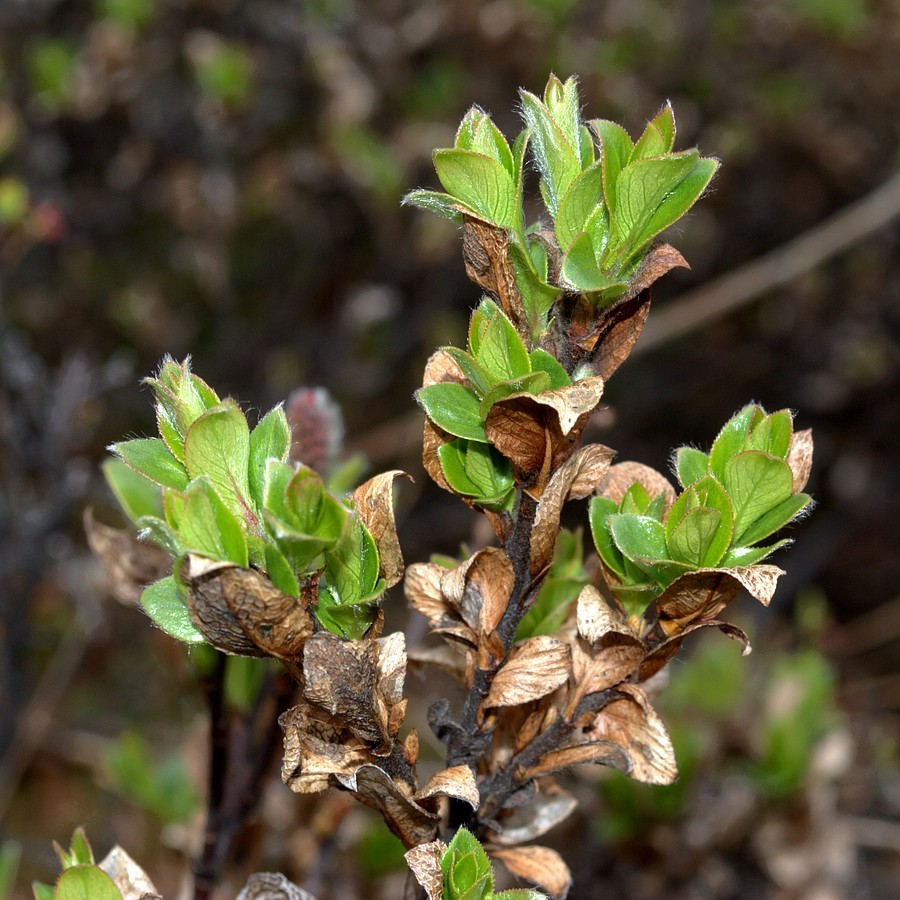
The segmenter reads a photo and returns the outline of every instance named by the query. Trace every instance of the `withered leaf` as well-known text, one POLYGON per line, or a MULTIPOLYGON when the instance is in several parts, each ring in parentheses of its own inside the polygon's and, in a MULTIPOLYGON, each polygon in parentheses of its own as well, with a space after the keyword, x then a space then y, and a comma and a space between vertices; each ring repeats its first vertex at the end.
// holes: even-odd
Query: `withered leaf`
POLYGON ((433 626, 440 625, 452 611, 441 589, 441 581, 448 571, 444 567, 431 563, 415 563, 406 568, 404 582, 404 591, 406 598, 415 609, 427 618, 433 626))
POLYGON ((460 765, 447 768, 436 773, 430 777, 425 785, 414 795, 414 799, 419 802, 440 795, 452 797, 462 800, 469 804, 473 809, 477 810, 480 802, 480 797, 473 771, 468 765, 460 765))
POLYGON ((312 894, 300 888, 280 873, 256 873, 250 876, 245 886, 237 895, 236 900, 317 900, 312 894))
POLYGON ((591 763, 606 765, 629 774, 632 767, 631 757, 617 744, 607 741, 593 741, 591 742, 574 744, 560 749, 551 751, 541 757, 535 765, 522 772, 522 777, 533 777, 550 774, 573 765, 591 763))
POLYGON ((786 460, 793 474, 793 491, 797 493, 802 491, 806 485, 811 471, 813 459, 813 438, 811 429, 804 429, 793 434, 786 460))
POLYGON ((570 870, 558 852, 547 847, 535 846, 490 848, 489 852, 492 857, 501 861, 512 874, 530 881, 546 891, 554 900, 565 897, 570 889, 572 880, 570 870))
POLYGON ((443 841, 435 840, 412 848, 404 855, 409 867, 420 886, 424 889, 429 900, 442 900, 444 876, 441 867, 441 859, 446 852, 447 846, 443 841))
POLYGON ((578 639, 572 643, 573 676, 573 687, 568 706, 573 711, 584 697, 616 686, 636 672, 642 664, 645 652, 643 644, 637 637, 622 632, 609 631, 592 645, 578 639))
MULTIPOLYGON (((482 633, 489 633, 496 630, 507 607, 514 586, 515 576, 512 563, 505 553, 497 548, 489 547, 476 554, 466 574, 465 592, 466 598, 474 594, 479 598, 480 613, 478 624, 482 633)), ((467 603, 464 597, 463 606, 467 603)))
POLYGON ((86 508, 84 515, 84 526, 91 551, 103 566, 112 596, 121 604, 133 606, 138 606, 143 588, 167 575, 171 570, 171 559, 168 554, 156 546, 139 541, 134 533, 128 530, 113 528, 97 521, 91 508, 86 508))
POLYGON ((392 470, 378 475, 361 484, 353 494, 354 505, 362 520, 374 539, 379 552, 381 573, 385 579, 387 587, 391 587, 401 580, 403 573, 403 558, 396 530, 393 506, 393 482, 398 477, 412 478, 408 474, 400 470, 392 470))
POLYGON ((120 845, 115 845, 98 865, 113 881, 122 895, 122 900, 162 900, 162 896, 157 890, 145 872, 120 845))
POLYGON ((661 493, 666 496, 665 509, 669 509, 676 500, 676 490, 666 477, 654 469, 641 463, 630 461, 625 461, 611 466, 606 477, 595 492, 599 495, 606 497, 620 505, 627 490, 636 482, 640 483, 645 489, 650 497, 654 498, 661 493))
POLYGON ((656 243, 645 257, 640 268, 631 281, 629 287, 629 295, 635 296, 648 288, 657 280, 669 272, 672 268, 679 267, 690 269, 690 266, 681 253, 671 245, 663 243, 656 243))
POLYGON ((181 575, 188 587, 187 604, 192 621, 214 647, 228 653, 252 656, 274 656, 281 659, 294 659, 300 655, 314 628, 306 597, 293 597, 278 590, 261 572, 188 554, 182 566, 181 575))
POLYGON ((590 444, 581 448, 562 465, 551 477, 540 499, 530 540, 530 572, 535 576, 544 571, 552 561, 563 504, 570 499, 581 499, 592 493, 605 476, 615 452, 612 449, 600 444, 590 444))
POLYGON ((734 598, 742 587, 767 607, 774 593, 778 578, 785 573, 776 566, 763 564, 729 569, 702 569, 681 575, 656 600, 660 627, 667 635, 680 634, 695 620, 708 621, 714 619, 734 598))
POLYGON ((419 757, 419 743, 418 732, 413 728, 407 734, 402 743, 402 748, 405 759, 410 766, 415 766, 419 757))
POLYGON ((379 811, 390 829, 408 848, 434 840, 438 817, 419 806, 404 790, 405 784, 396 782, 379 766, 372 764, 362 765, 352 776, 335 776, 338 782, 356 795, 359 800, 379 811))
POLYGON ((406 669, 407 660, 404 633, 398 631, 378 640, 377 688, 380 695, 389 703, 393 705, 401 703, 406 669))
POLYGON ((533 701, 551 693, 568 680, 571 670, 571 655, 568 645, 557 639, 546 635, 540 635, 528 639, 514 650, 513 654, 495 675, 485 702, 485 707, 513 706, 533 701))
POLYGON ((550 778, 540 779, 538 791, 529 801, 503 814, 500 820, 500 830, 491 833, 491 842, 499 845, 512 846, 533 840, 546 833, 569 816, 578 806, 577 800, 571 793, 560 787, 550 778))
POLYGON ((463 233, 463 257, 467 276, 489 294, 495 297, 524 338, 528 337, 526 324, 527 318, 515 277, 515 270, 509 255, 510 238, 504 229, 467 215, 464 220, 463 233))
POLYGON ((642 661, 638 677, 638 681, 646 681, 662 669, 677 653, 685 636, 693 631, 703 628, 716 628, 728 637, 742 645, 741 652, 743 656, 749 655, 752 650, 749 639, 743 630, 733 624, 717 620, 696 622, 653 648, 642 661))
POLYGON ((468 386, 469 382, 459 365, 445 349, 439 349, 430 356, 426 363, 423 375, 423 387, 441 383, 455 383, 468 386))
POLYGON ((446 433, 436 427, 427 417, 424 422, 423 441, 423 451, 422 460, 424 469, 437 485, 447 491, 455 494, 444 476, 439 457, 439 450, 442 445, 450 440, 446 433))
POLYGON ((645 783, 663 785, 672 784, 677 778, 677 767, 672 743, 660 717, 651 706, 643 690, 633 685, 624 684, 618 689, 625 697, 612 701, 597 714, 587 736, 600 740, 608 740, 621 745, 632 759, 631 778, 645 783))
POLYGON ((586 585, 579 594, 576 602, 577 614, 576 618, 578 633, 590 643, 594 643, 611 632, 638 639, 628 621, 627 616, 621 606, 615 601, 610 602, 592 585, 586 585))

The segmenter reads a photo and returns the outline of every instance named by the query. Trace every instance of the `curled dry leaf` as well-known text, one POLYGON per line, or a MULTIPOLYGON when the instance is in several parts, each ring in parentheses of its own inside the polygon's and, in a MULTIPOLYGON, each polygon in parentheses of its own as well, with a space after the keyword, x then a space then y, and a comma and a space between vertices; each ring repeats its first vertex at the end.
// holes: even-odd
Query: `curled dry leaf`
POLYGON ((743 630, 732 624, 717 620, 695 622, 695 623, 657 645, 647 654, 641 664, 638 676, 640 682, 646 681, 662 669, 677 653, 685 636, 690 633, 701 628, 716 628, 728 637, 742 645, 742 656, 748 656, 752 650, 749 639, 743 630))
POLYGON ((475 810, 479 808, 480 797, 473 770, 467 765, 460 765, 447 768, 431 776, 425 786, 414 795, 414 799, 422 805, 429 805, 421 802, 437 796, 447 796, 465 801, 475 810))
POLYGON ((162 900, 162 896, 157 890, 145 872, 130 856, 121 846, 115 845, 98 866, 111 878, 122 895, 122 900, 162 900))
POLYGON ((455 383, 466 386, 470 386, 468 380, 460 367, 450 354, 445 349, 438 349, 427 360, 423 375, 423 387, 441 383, 455 383))
POLYGON ((569 816, 577 808, 578 802, 572 794, 560 787, 550 778, 543 778, 538 783, 538 789, 532 798, 520 806, 503 812, 499 818, 499 830, 491 832, 491 843, 506 846, 512 846, 534 840, 546 833, 569 816))
POLYGON ((614 700, 597 713, 587 735, 598 740, 607 740, 620 745, 626 751, 632 762, 630 777, 635 780, 651 784, 663 785, 672 784, 678 775, 674 751, 670 738, 661 719, 651 706, 643 690, 633 685, 623 684, 618 690, 624 697, 614 700))
POLYGON ((538 846, 489 848, 489 852, 492 857, 501 861, 512 874, 530 881, 547 892, 555 900, 566 897, 571 886, 572 880, 570 871, 560 854, 550 848, 538 846))
POLYGON ((562 509, 565 502, 570 499, 582 499, 592 493, 605 477, 615 453, 612 449, 600 444, 590 444, 581 448, 553 473, 539 501, 530 540, 530 569, 533 576, 542 573, 552 562, 556 538, 558 534, 562 509))
POLYGON ((485 707, 497 707, 514 706, 533 701, 551 693, 568 680, 571 670, 571 655, 568 645, 558 639, 545 635, 530 638, 516 648, 511 656, 495 675, 485 702, 485 707))
POLYGON ((393 470, 380 474, 365 482, 357 488, 353 495, 354 504, 363 522, 371 534, 378 548, 380 560, 381 573, 388 587, 392 587, 401 580, 404 568, 402 554, 396 530, 393 506, 393 484, 396 477, 412 478, 408 474, 400 470, 393 470))
POLYGON ((785 573, 777 566, 763 564, 729 569, 703 569, 686 573, 675 580, 656 600, 660 627, 666 635, 682 634, 694 621, 712 621, 726 607, 743 588, 767 607, 774 593, 778 578, 785 573))
POLYGON ((300 656, 307 641, 314 631, 307 597, 295 597, 282 593, 259 571, 188 554, 182 566, 181 577, 188 587, 187 602, 191 620, 213 646, 227 653, 252 656, 273 656, 286 661, 300 656))
POLYGON ((412 848, 404 855, 409 867, 420 886, 424 889, 429 900, 443 900, 443 872, 441 868, 441 859, 447 850, 447 846, 443 841, 435 840, 412 848))
POLYGON ((280 873, 255 873, 249 877, 247 883, 237 896, 235 900, 317 900, 314 896, 296 885, 280 873))
POLYGON ((439 817, 418 805, 407 792, 408 788, 403 782, 395 782, 379 765, 367 764, 360 767, 350 776, 336 776, 336 780, 359 799, 379 812, 392 832, 397 835, 407 848, 432 841, 437 828, 439 817))
POLYGON ((475 603, 479 608, 477 627, 482 635, 496 631, 507 607, 514 587, 515 576, 511 560, 498 548, 489 547, 476 553, 466 573, 465 587, 460 607, 465 608, 468 603, 475 603))
POLYGON ((626 461, 611 466, 606 477, 595 492, 599 495, 606 497, 620 505, 627 490, 636 482, 640 483, 645 489, 650 497, 654 498, 661 493, 666 497, 665 510, 669 509, 676 500, 676 490, 666 477, 651 467, 637 462, 626 461))
POLYGON ((443 594, 441 583, 448 570, 434 563, 415 563, 406 568, 404 580, 404 591, 406 598, 413 607, 428 619, 432 627, 436 628, 447 623, 447 618, 456 616, 443 594))
POLYGON ((112 596, 123 605, 137 606, 144 587, 162 578, 171 571, 171 558, 161 549, 153 545, 140 542, 132 531, 114 528, 96 521, 92 508, 86 508, 84 515, 84 526, 90 550, 103 566, 112 596))
POLYGON ((606 765, 629 774, 632 766, 631 758, 620 745, 609 741, 580 742, 560 749, 550 751, 539 758, 536 764, 520 773, 520 778, 531 778, 556 772, 574 765, 588 763, 606 765))
POLYGON ((497 299, 502 307, 524 338, 528 339, 527 318, 515 277, 515 270, 509 255, 510 238, 505 230, 466 214, 464 220, 462 249, 467 276, 489 294, 497 299))
POLYGON ((638 639, 628 620, 626 613, 617 600, 608 601, 594 585, 586 585, 579 594, 576 603, 577 614, 576 619, 578 632, 588 643, 593 644, 612 632, 628 637, 638 639))
POLYGON ((610 631, 593 645, 581 640, 574 641, 571 646, 573 666, 572 687, 566 709, 572 714, 584 697, 616 686, 639 670, 646 652, 643 642, 636 637, 619 632, 610 631))
POLYGON ((813 438, 811 429, 804 429, 793 434, 786 460, 793 474, 793 491, 797 493, 802 491, 806 485, 811 471, 813 459, 813 438))
POLYGON ((690 269, 690 265, 679 251, 669 244, 657 243, 651 249, 645 257, 639 269, 630 282, 628 295, 635 296, 647 289, 657 280, 669 272, 672 268, 679 267, 690 269))

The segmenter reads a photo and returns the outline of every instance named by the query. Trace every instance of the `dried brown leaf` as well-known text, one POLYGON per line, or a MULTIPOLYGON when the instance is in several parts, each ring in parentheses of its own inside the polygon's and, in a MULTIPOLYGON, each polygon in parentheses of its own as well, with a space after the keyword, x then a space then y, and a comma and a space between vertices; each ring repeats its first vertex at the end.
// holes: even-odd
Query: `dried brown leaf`
POLYGON ((187 603, 191 619, 211 644, 224 652, 252 656, 274 656, 281 659, 295 659, 300 655, 314 628, 306 597, 291 597, 281 592, 259 571, 189 554, 182 565, 181 576, 188 586, 187 603))
POLYGON ((676 780, 678 772, 671 740, 660 717, 651 706, 643 690, 633 685, 623 684, 618 690, 627 696, 607 704, 596 716, 590 729, 587 733, 592 738, 611 741, 623 747, 633 761, 629 777, 642 782, 661 785, 671 784, 676 780))
POLYGON ((645 257, 640 268, 629 284, 629 295, 635 296, 648 288, 657 280, 676 267, 691 268, 688 263, 679 251, 670 245, 662 243, 656 243, 645 257))
POLYGON ((236 900, 317 900, 313 895, 297 886, 280 873, 264 873, 260 872, 250 876, 245 886, 237 895, 236 900))
MULTIPOLYGON (((476 554, 466 574, 465 597, 474 595, 480 598, 480 612, 478 625, 482 634, 495 631, 508 605, 515 581, 515 576, 512 563, 505 553, 497 548, 489 547, 476 554)), ((463 607, 467 606, 464 596, 463 607)))
POLYGON ((430 777, 424 787, 414 794, 414 799, 419 802, 439 795, 452 797, 467 802, 475 811, 479 807, 480 797, 473 771, 468 765, 460 765, 445 769, 436 773, 430 777))
POLYGON ((434 563, 414 563, 407 567, 404 580, 404 592, 407 599, 412 606, 429 620, 433 627, 441 624, 454 612, 445 598, 441 588, 441 582, 448 570, 434 563))
POLYGON ((113 881, 122 895, 122 900, 162 900, 162 896, 157 890, 145 872, 120 845, 115 845, 98 865, 113 881))
POLYGON ((611 632, 638 639, 628 620, 626 613, 616 601, 608 601, 593 585, 585 585, 577 599, 577 615, 576 619, 578 632, 589 643, 595 643, 611 632))
POLYGON ((356 795, 359 800, 380 812, 391 831, 409 848, 433 840, 439 820, 438 816, 420 807, 405 791, 406 785, 394 781, 383 769, 373 764, 362 765, 352 776, 335 776, 338 782, 356 795))
POLYGON ((536 576, 545 570, 552 561, 563 504, 570 499, 581 499, 592 493, 605 476, 615 452, 601 444, 590 444, 581 448, 553 473, 540 499, 530 540, 530 566, 532 575, 536 576))
POLYGON ((119 602, 131 606, 137 606, 144 587, 159 580, 171 571, 171 558, 161 549, 153 545, 140 542, 134 532, 110 527, 95 520, 92 508, 86 508, 84 515, 84 526, 91 551, 103 566, 112 596, 119 602))
POLYGON ((523 307, 521 295, 515 279, 515 270, 509 255, 510 238, 505 230, 468 215, 464 218, 463 235, 463 257, 467 276, 497 300, 523 337, 527 339, 527 316, 523 307))
POLYGON ((379 693, 388 704, 395 705, 401 702, 406 671, 407 658, 404 633, 398 631, 378 640, 377 688, 379 693))
POLYGON ((570 871, 560 854, 550 848, 538 846, 528 846, 512 848, 490 848, 489 852, 492 857, 501 861, 512 874, 530 881, 548 893, 553 900, 565 897, 570 889, 572 880, 570 871))
POLYGON ((485 702, 485 707, 513 706, 529 702, 550 694, 568 680, 571 670, 571 656, 569 646, 558 639, 545 635, 530 638, 516 648, 511 656, 495 675, 485 702))
POLYGON ((415 766, 418 760, 420 750, 418 732, 413 728, 407 734, 402 743, 402 748, 405 759, 410 766, 415 766))
POLYGON ((499 822, 501 830, 491 832, 491 843, 507 846, 512 846, 536 839, 546 833, 569 816, 578 807, 578 802, 572 794, 560 787, 549 777, 537 782, 538 790, 532 798, 522 805, 504 812, 499 822))
POLYGON ((470 383, 457 363, 445 349, 438 349, 427 360, 423 375, 423 387, 441 383, 455 383, 470 387, 470 383))
POLYGON ((447 850, 447 846, 443 841, 435 840, 412 848, 404 855, 409 867, 420 886, 424 889, 429 900, 442 900, 444 876, 441 867, 441 859, 447 850))
POLYGON ((548 752, 541 757, 536 764, 521 773, 522 777, 533 777, 550 774, 574 765, 590 763, 606 765, 629 774, 632 767, 631 759, 620 745, 607 741, 593 741, 586 743, 581 743, 548 752))
POLYGON ((813 459, 813 438, 811 429, 804 429, 793 434, 786 460, 793 474, 793 491, 797 493, 802 491, 806 485, 811 471, 813 459))
POLYGON ((353 494, 354 505, 362 520, 374 539, 379 551, 381 574, 385 579, 387 587, 391 587, 400 581, 403 575, 403 558, 396 530, 393 506, 393 482, 398 477, 412 478, 408 474, 400 470, 392 470, 376 476, 360 485, 353 494))
POLYGON ((583 640, 575 640, 572 645, 573 675, 573 689, 567 707, 573 711, 584 697, 616 686, 640 669, 645 652, 643 643, 635 637, 621 632, 609 631, 592 646, 583 640))
POLYGON ((455 494, 443 474, 438 453, 440 447, 451 439, 446 433, 436 427, 427 417, 424 422, 423 443, 423 451, 422 460, 424 469, 437 485, 447 491, 455 494))
POLYGON ((687 627, 682 631, 658 645, 644 658, 639 671, 638 680, 643 682, 649 679, 663 668, 676 654, 680 648, 683 638, 688 634, 701 628, 713 627, 719 630, 728 637, 742 645, 742 656, 748 656, 752 650, 749 639, 743 630, 733 624, 717 620, 695 622, 687 627))
POLYGON ((645 489, 650 497, 654 498, 661 493, 666 497, 666 512, 676 500, 676 491, 667 478, 653 468, 637 462, 625 461, 611 466, 606 477, 597 490, 597 494, 608 498, 620 505, 627 490, 636 482, 640 483, 645 489))

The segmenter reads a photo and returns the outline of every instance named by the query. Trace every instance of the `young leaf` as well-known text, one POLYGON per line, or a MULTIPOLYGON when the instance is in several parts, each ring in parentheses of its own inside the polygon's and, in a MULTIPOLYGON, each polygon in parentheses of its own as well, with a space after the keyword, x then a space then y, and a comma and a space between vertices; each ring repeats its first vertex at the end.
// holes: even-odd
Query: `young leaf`
POLYGON ((695 448, 685 446, 677 449, 675 455, 675 467, 678 479, 682 488, 686 488, 701 478, 708 474, 710 465, 709 455, 695 448))
POLYGON ((660 130, 654 122, 649 122, 646 127, 642 135, 635 144, 632 153, 630 162, 648 157, 661 156, 667 152, 666 141, 660 130))
POLYGON ((245 416, 233 400, 227 399, 197 418, 189 429, 184 441, 185 465, 192 480, 204 476, 228 507, 240 517, 246 511, 249 492, 248 470, 250 453, 250 432, 245 416))
POLYGON ((623 583, 626 579, 625 562, 621 552, 615 544, 608 526, 608 518, 619 511, 615 501, 605 497, 594 497, 591 501, 589 508, 589 520, 592 537, 598 553, 605 564, 623 583))
POLYGON ((245 568, 249 563, 247 540, 240 522, 225 505, 217 492, 205 478, 199 478, 192 482, 185 494, 185 501, 178 532, 188 547, 196 553, 219 560, 227 560, 245 568))
POLYGON ((105 477, 117 500, 128 517, 133 522, 144 516, 162 517, 163 513, 162 494, 160 486, 140 474, 120 460, 111 458, 104 461, 102 468, 105 477))
POLYGON ((578 234, 586 230, 587 221, 602 199, 602 163, 596 163, 579 175, 572 183, 561 200, 555 223, 555 229, 559 246, 563 250, 567 249, 578 234))
POLYGON ((477 360, 496 377, 502 379, 515 379, 527 375, 531 370, 528 350, 512 323, 501 309, 495 307, 486 326, 482 331, 476 356, 477 360))
POLYGON ((713 443, 709 457, 709 471, 722 481, 724 474, 725 465, 731 457, 747 448, 751 424, 763 415, 759 407, 751 403, 734 415, 722 428, 713 443))
POLYGON ((438 454, 442 470, 448 483, 453 490, 464 496, 477 497, 480 492, 479 486, 470 478, 466 470, 466 451, 471 442, 461 439, 457 439, 442 444, 438 449, 438 454))
POLYGON ((190 479, 184 466, 175 458, 161 439, 151 438, 149 439, 136 439, 111 445, 110 449, 128 466, 138 473, 156 484, 182 490, 186 487, 190 479))
POLYGON ((597 136, 601 147, 600 155, 602 167, 604 196, 611 214, 615 214, 617 203, 616 186, 620 172, 627 166, 634 148, 629 135, 622 127, 612 121, 596 119, 589 124, 597 136))
POLYGON ((628 283, 622 282, 615 277, 604 274, 598 264, 592 239, 588 232, 582 232, 571 243, 563 259, 561 272, 563 281, 574 289, 589 292, 600 292, 615 289, 624 289, 628 283))
POLYGON ((140 599, 141 605, 150 618, 165 632, 183 642, 193 644, 205 643, 204 637, 192 622, 184 599, 173 577, 169 576, 145 588, 140 599))
POLYGON ((250 496, 258 509, 262 508, 264 503, 266 467, 269 459, 275 459, 283 462, 287 461, 291 444, 291 431, 283 409, 279 405, 263 417, 250 434, 249 445, 248 478, 250 496))
POLYGON ((514 180, 516 176, 516 167, 508 142, 487 114, 477 106, 472 106, 460 124, 455 143, 456 149, 470 150, 492 158, 501 163, 514 180))
POLYGON ((54 900, 122 900, 122 893, 109 875, 97 866, 80 864, 66 869, 57 880, 54 893, 54 900))
POLYGON ((471 151, 452 149, 436 150, 432 158, 438 177, 446 191, 486 220, 508 230, 513 230, 516 226, 517 207, 516 202, 516 186, 508 170, 497 160, 471 151))
POLYGON ((735 455, 725 465, 723 483, 733 504, 735 545, 745 545, 744 532, 762 516, 789 499, 792 495, 793 477, 790 469, 784 461, 757 450, 748 450, 735 455))
POLYGON ((719 568, 747 567, 755 565, 765 559, 777 550, 790 543, 790 539, 784 539, 770 545, 759 547, 735 547, 730 549, 718 564, 719 568))
POLYGON ((513 487, 515 483, 511 465, 508 460, 495 450, 491 445, 472 442, 468 442, 466 448, 465 469, 467 478, 476 486, 478 493, 475 495, 481 503, 492 503, 502 501, 513 487))
POLYGON ((668 553, 671 559, 699 567, 713 567, 719 562, 728 546, 731 535, 730 530, 721 527, 721 513, 716 509, 701 506, 690 510, 679 522, 668 537, 667 542, 668 553))
POLYGON ((464 214, 460 209, 460 202, 457 198, 445 193, 423 189, 416 189, 406 194, 402 201, 404 205, 409 205, 429 211, 462 225, 464 221, 464 214))
POLYGON ((447 346, 445 350, 457 364, 462 372, 471 383, 477 393, 481 396, 488 392, 498 379, 481 363, 470 354, 458 348, 447 346))
POLYGON ((812 500, 808 494, 800 493, 793 495, 766 512, 749 525, 738 537, 737 543, 741 546, 750 546, 772 535, 786 525, 808 507, 812 500))
MULTIPOLYGON (((559 288, 547 282, 547 272, 545 267, 536 272, 533 257, 521 249, 517 243, 510 243, 509 256, 514 268, 516 284, 521 294, 522 304, 526 312, 531 336, 534 340, 546 329, 548 313, 559 294, 559 288)), ((528 246, 539 246, 535 241, 528 246)))
POLYGON ((300 596, 300 587, 296 574, 287 559, 274 543, 267 541, 264 546, 264 559, 266 572, 272 582, 282 593, 294 596, 300 596))
POLYGON ((417 393, 417 399, 430 419, 441 429, 455 436, 486 443, 487 439, 479 409, 479 400, 473 391, 455 383, 440 383, 421 388, 417 393))
POLYGON ((664 527, 660 522, 648 517, 616 513, 608 517, 608 523, 614 542, 623 555, 633 561, 645 561, 668 560, 664 527))
POLYGON ((550 382, 550 389, 557 389, 569 386, 573 383, 564 368, 557 359, 545 350, 538 348, 530 352, 530 364, 533 372, 543 372, 548 375, 550 382))
POLYGON ((496 403, 514 394, 526 392, 536 396, 542 392, 550 389, 550 376, 544 372, 534 372, 523 377, 512 380, 498 382, 481 400, 479 409, 482 419, 486 419, 491 407, 496 403))
POLYGON ((786 458, 790 447, 793 430, 792 416, 789 410, 781 410, 766 416, 751 429, 749 439, 749 449, 757 449, 782 459, 786 458))

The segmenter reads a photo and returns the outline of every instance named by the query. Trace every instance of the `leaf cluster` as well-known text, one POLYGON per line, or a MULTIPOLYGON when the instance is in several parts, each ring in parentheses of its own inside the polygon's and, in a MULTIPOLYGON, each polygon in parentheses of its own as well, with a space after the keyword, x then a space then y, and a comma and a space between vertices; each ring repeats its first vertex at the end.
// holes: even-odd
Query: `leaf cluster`
POLYGON ((156 376, 147 380, 155 395, 159 437, 128 440, 110 446, 116 457, 104 466, 107 479, 127 515, 148 538, 166 550, 176 560, 172 575, 146 588, 140 602, 154 621, 170 634, 191 644, 207 640, 190 616, 186 602, 187 587, 180 574, 187 556, 197 556, 264 572, 279 591, 295 598, 314 587, 317 601, 316 616, 321 626, 348 637, 361 637, 371 626, 376 616, 376 602, 386 586, 380 572, 379 549, 370 531, 350 503, 331 494, 319 474, 302 464, 290 462, 291 431, 281 406, 270 411, 251 429, 239 405, 230 398, 223 399, 190 369, 190 361, 165 360, 156 376))
POLYGON ((761 543, 810 508, 812 498, 801 490, 808 474, 809 432, 794 434, 792 416, 788 409, 769 414, 752 403, 733 416, 720 431, 708 454, 691 447, 679 447, 674 456, 674 466, 682 491, 673 501, 664 490, 652 495, 641 481, 634 481, 618 500, 608 496, 594 497, 589 508, 592 536, 606 570, 612 575, 613 591, 631 613, 640 615, 649 603, 682 574, 703 569, 729 569, 757 565, 790 540, 761 543))

